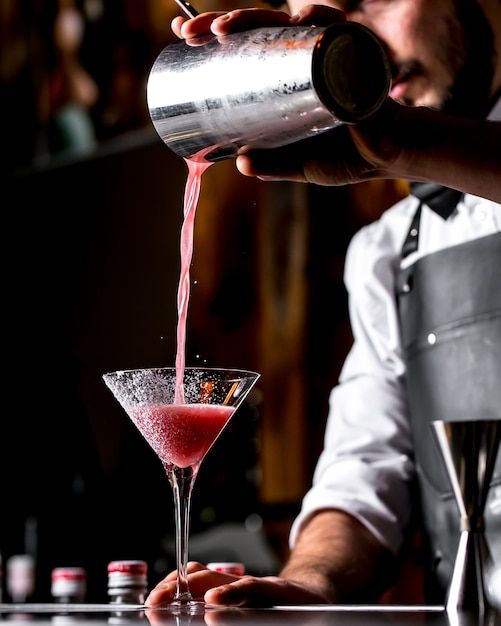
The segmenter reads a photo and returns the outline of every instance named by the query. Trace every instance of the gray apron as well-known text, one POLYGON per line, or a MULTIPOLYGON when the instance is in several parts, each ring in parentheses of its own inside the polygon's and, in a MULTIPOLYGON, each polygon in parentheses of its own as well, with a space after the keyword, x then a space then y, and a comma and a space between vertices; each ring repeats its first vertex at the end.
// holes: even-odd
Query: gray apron
MULTIPOLYGON (((432 420, 501 419, 501 232, 440 251, 420 259, 410 267, 399 271, 397 278, 397 294, 403 350, 407 371, 406 379, 419 487, 421 498, 420 506, 427 553, 426 595, 429 601, 442 602, 451 579, 459 538, 459 512, 430 424, 432 420)), ((501 516, 499 491, 497 497, 498 510, 494 505, 494 489, 501 484, 501 454, 499 452, 486 508, 486 538, 497 567, 501 567, 501 516)), ((402 252, 403 257, 418 246, 420 207, 415 216, 402 252)))

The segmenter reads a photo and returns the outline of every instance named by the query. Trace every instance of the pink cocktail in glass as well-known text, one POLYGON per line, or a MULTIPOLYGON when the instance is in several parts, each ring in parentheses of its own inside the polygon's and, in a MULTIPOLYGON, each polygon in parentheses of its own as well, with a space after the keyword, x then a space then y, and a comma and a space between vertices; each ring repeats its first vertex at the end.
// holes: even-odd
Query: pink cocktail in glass
POLYGON ((172 606, 192 611, 204 603, 194 599, 189 590, 187 575, 188 547, 191 495, 196 477, 203 459, 258 378, 258 373, 241 370, 184 367, 181 383, 185 402, 178 403, 177 392, 180 382, 178 368, 154 368, 118 371, 103 375, 105 382, 131 419, 162 462, 173 491, 176 529, 177 589, 172 606))

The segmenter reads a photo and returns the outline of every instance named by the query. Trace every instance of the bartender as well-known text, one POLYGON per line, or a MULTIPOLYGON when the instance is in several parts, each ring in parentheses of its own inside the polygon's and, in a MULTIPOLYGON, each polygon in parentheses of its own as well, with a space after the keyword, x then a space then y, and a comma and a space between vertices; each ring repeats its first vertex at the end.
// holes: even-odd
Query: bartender
MULTIPOLYGON (((190 564, 190 590, 212 604, 256 604, 373 602, 391 582, 398 559, 419 514, 426 535, 428 602, 443 602, 451 577, 459 535, 459 515, 429 424, 431 420, 501 419, 501 100, 501 3, 497 0, 368 0, 309 6, 302 0, 290 0, 291 18, 286 13, 256 9, 204 14, 188 21, 177 17, 172 26, 178 37, 189 38, 210 31, 220 35, 261 25, 326 24, 347 18, 365 24, 385 42, 394 73, 390 99, 371 120, 356 126, 348 126, 292 146, 248 154, 237 158, 237 167, 245 175, 323 184, 346 184, 374 178, 403 178, 422 183, 410 185, 413 193, 355 236, 348 251, 345 272, 354 342, 331 398, 324 448, 317 466, 312 486, 291 531, 291 556, 278 578, 235 577, 211 572, 199 563, 190 564)), ((501 568, 501 458, 499 454, 485 510, 487 537, 497 569, 501 568)), ((171 600, 176 580, 173 572, 152 591, 147 602, 152 606, 171 600)))

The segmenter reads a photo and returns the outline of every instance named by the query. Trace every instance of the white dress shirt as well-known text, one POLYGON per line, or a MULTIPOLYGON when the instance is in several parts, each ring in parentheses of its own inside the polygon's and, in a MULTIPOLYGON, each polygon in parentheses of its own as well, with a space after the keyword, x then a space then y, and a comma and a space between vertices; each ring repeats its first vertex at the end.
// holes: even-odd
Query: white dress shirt
MULTIPOLYGON (((407 401, 404 386, 405 366, 403 361, 395 293, 395 278, 401 263, 401 250, 419 201, 412 195, 390 209, 376 222, 362 229, 352 240, 346 258, 345 281, 349 294, 350 314, 354 343, 341 372, 339 383, 332 391, 323 452, 320 457, 314 474, 313 485, 304 498, 301 512, 292 527, 290 541, 293 547, 302 524, 316 511, 332 508, 344 510, 357 518, 395 554, 401 546, 406 525, 409 521, 412 505, 409 487, 415 472, 407 401)), ((409 265, 421 257, 451 246, 501 231, 501 205, 467 194, 446 222, 425 205, 421 214, 418 250, 407 257, 403 264, 409 265)))

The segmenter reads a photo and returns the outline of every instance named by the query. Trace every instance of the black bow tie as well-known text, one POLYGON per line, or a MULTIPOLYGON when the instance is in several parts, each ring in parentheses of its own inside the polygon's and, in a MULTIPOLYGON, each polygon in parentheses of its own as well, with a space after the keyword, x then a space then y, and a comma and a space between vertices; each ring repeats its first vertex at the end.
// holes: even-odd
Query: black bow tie
POLYGON ((433 183, 410 182, 411 193, 428 206, 445 220, 450 216, 463 196, 463 192, 433 183))

